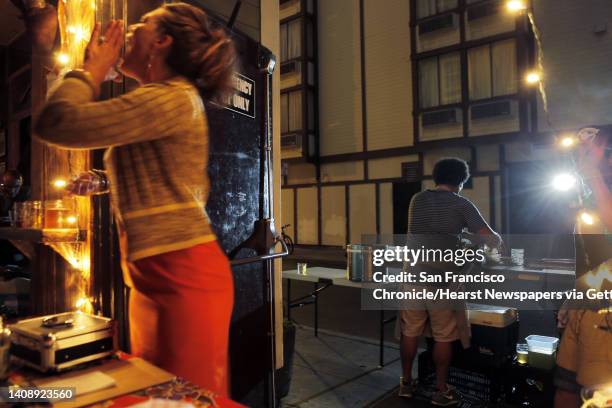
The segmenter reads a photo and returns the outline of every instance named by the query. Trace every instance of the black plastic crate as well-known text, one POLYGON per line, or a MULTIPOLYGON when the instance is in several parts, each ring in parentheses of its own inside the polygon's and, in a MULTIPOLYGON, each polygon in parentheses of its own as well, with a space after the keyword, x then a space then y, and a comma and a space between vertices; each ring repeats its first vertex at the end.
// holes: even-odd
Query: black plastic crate
MULTIPOLYGON (((456 388, 462 395, 474 400, 485 402, 495 402, 501 400, 504 383, 502 371, 492 366, 488 366, 480 364, 473 364, 468 368, 464 366, 457 366, 454 362, 449 369, 448 383, 456 388)), ((430 351, 425 351, 418 356, 418 367, 419 381, 422 383, 427 383, 435 380, 435 369, 430 351)))

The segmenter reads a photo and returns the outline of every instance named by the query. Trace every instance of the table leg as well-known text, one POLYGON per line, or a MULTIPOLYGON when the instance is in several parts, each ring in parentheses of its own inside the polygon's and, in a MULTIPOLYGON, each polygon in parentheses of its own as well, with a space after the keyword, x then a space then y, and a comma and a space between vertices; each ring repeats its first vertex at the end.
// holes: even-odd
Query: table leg
POLYGON ((287 318, 290 322, 291 320, 291 279, 287 279, 287 318))
POLYGON ((384 367, 384 327, 385 323, 384 318, 384 311, 381 307, 380 314, 380 334, 379 355, 379 365, 380 367, 384 367))
POLYGON ((315 337, 318 337, 318 295, 317 291, 318 287, 318 282, 314 282, 314 298, 315 296, 314 303, 314 333, 315 337))

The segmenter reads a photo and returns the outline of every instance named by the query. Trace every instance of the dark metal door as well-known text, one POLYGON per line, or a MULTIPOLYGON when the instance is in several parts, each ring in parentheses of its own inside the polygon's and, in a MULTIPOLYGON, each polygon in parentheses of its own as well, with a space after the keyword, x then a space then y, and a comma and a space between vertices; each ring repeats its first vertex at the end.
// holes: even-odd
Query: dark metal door
MULTIPOLYGON (((264 180, 268 180, 267 169, 262 164, 262 139, 267 127, 266 109, 268 86, 265 73, 258 68, 258 63, 260 44, 246 37, 235 35, 235 40, 241 56, 240 67, 241 78, 254 82, 253 100, 249 103, 254 103, 253 116, 239 109, 232 110, 207 103, 210 141, 209 146, 209 172, 211 187, 207 210, 222 247, 228 253, 251 235, 255 220, 269 216, 266 210, 269 198, 268 185, 264 180)), ((265 261, 233 267, 235 291, 235 300, 230 339, 232 397, 250 406, 265 406, 271 404, 270 385, 273 357, 270 341, 273 323, 270 319, 270 307, 269 296, 271 285, 268 279, 265 261)), ((256 255, 244 249, 240 257, 256 255)))

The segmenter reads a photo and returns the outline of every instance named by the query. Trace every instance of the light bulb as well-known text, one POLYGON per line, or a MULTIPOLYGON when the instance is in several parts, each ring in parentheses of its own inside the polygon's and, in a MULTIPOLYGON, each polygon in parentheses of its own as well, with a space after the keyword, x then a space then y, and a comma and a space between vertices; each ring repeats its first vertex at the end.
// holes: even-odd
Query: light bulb
POLYGON ((538 72, 534 71, 532 71, 527 74, 525 78, 527 83, 530 84, 535 84, 539 82, 540 82, 541 78, 540 74, 538 72))
POLYGON ((595 221, 594 222, 594 217, 589 213, 585 211, 583 211, 580 215, 580 220, 581 218, 582 222, 588 225, 593 225, 595 221))
POLYGON ((69 56, 65 53, 59 53, 58 55, 57 53, 56 59, 59 64, 64 65, 68 64, 70 60, 69 56))
POLYGON ((575 176, 566 173, 562 173, 554 177, 552 181, 552 185, 556 190, 561 191, 567 191, 574 187, 576 180, 575 176))
POLYGON ((525 1, 519 0, 510 0, 506 2, 506 6, 507 10, 514 13, 519 12, 526 9, 527 7, 525 1))
POLYGON ((53 186, 58 189, 62 189, 66 187, 67 185, 67 181, 63 179, 57 179, 53 181, 53 186))
POLYGON ((559 141, 560 146, 564 148, 570 148, 576 145, 578 142, 577 138, 573 136, 568 135, 561 138, 559 141))

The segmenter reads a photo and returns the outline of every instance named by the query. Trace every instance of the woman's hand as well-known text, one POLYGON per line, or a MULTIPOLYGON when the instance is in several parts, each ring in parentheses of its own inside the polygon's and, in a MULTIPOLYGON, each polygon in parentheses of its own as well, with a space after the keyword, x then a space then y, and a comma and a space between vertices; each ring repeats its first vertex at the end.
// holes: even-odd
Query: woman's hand
POLYGON ((120 56, 121 49, 123 44, 123 20, 111 20, 105 32, 104 37, 100 37, 100 24, 96 23, 89 43, 86 49, 85 61, 83 68, 91 74, 97 88, 104 80, 111 68, 115 66, 120 56))
POLYGON ((596 176, 600 173, 600 165, 602 162, 605 155, 606 145, 606 141, 602 136, 593 140, 588 140, 579 146, 578 158, 577 162, 578 170, 588 178, 596 176))

